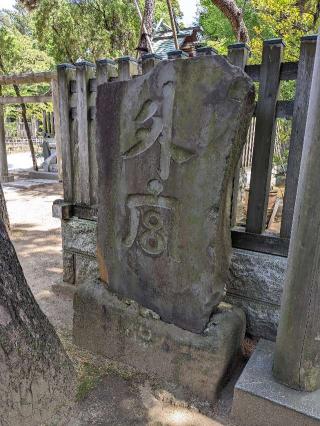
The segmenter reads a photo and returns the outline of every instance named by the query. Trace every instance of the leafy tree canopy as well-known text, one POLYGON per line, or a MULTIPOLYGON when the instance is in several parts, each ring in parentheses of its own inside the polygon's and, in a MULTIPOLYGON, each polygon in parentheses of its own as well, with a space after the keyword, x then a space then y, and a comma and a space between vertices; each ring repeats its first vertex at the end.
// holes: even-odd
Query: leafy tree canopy
MULTIPOLYGON (((285 55, 285 60, 298 60, 299 56, 300 38, 305 35, 316 32, 319 19, 320 4, 319 0, 236 0, 236 2, 242 9, 244 13, 244 20, 249 31, 250 37, 250 46, 252 53, 251 62, 259 62, 261 58, 263 40, 270 38, 283 38, 286 44, 285 55)), ((223 53, 226 53, 228 45, 236 41, 229 22, 224 16, 213 4, 211 0, 201 0, 200 21, 208 38, 210 44, 211 44, 223 53)))
MULTIPOLYGON (((138 43, 140 31, 140 22, 133 0, 39 0, 32 2, 31 14, 35 30, 34 34, 43 49, 57 62, 74 62, 80 58, 90 60, 106 57, 117 57, 123 55, 134 54, 138 43)), ((156 21, 163 19, 169 22, 166 0, 156 0, 155 17, 156 21)), ((180 14, 177 0, 173 2, 177 14, 180 14)), ((144 8, 144 0, 139 0, 142 12, 144 8)))

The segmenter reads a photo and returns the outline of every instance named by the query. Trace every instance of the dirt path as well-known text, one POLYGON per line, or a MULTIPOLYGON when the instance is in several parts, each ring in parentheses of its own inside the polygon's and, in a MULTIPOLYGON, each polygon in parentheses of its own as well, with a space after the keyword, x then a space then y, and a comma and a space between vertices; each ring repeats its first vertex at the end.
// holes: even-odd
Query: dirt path
POLYGON ((52 183, 35 187, 29 182, 24 189, 19 183, 16 187, 4 186, 4 190, 12 228, 11 236, 28 282, 40 306, 57 330, 68 352, 75 363, 79 376, 78 402, 68 426, 145 425, 217 426, 230 424, 228 417, 232 396, 232 388, 231 383, 215 407, 208 404, 195 404, 191 406, 182 401, 175 400, 160 384, 129 367, 80 350, 72 344, 72 304, 73 290, 67 286, 62 286, 62 263, 60 221, 51 216, 52 201, 62 196, 62 186, 58 183, 52 183))

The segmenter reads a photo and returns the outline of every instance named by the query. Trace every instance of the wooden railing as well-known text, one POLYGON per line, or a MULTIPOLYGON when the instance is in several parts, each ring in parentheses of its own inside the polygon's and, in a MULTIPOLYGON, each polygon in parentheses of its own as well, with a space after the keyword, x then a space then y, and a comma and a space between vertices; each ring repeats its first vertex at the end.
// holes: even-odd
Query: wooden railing
MULTIPOLYGON (((268 40, 264 42, 262 60, 260 65, 245 65, 245 70, 253 80, 259 83, 258 98, 255 113, 256 120, 252 158, 251 178, 247 216, 246 228, 234 228, 232 232, 233 246, 240 248, 286 256, 288 251, 294 209, 306 120, 316 45, 316 36, 306 36, 301 39, 300 57, 299 62, 282 62, 285 47, 281 39, 268 40), (266 231, 266 219, 274 150, 276 122, 278 118, 292 119, 292 128, 286 178, 286 182, 280 235, 272 235, 266 231), (281 81, 296 80, 295 99, 278 100, 281 81)), ((241 46, 237 48, 241 50, 241 46)))
MULTIPOLYGON (((248 48, 243 44, 230 45, 228 58, 235 65, 242 67, 253 80, 258 83, 259 89, 254 121, 243 154, 242 161, 252 162, 251 179, 246 226, 232 228, 232 238, 234 247, 287 256, 299 170, 316 44, 316 35, 302 38, 299 62, 283 62, 284 43, 279 39, 264 41, 262 64, 258 65, 246 65, 249 54, 248 48), (266 218, 274 149, 276 121, 280 118, 292 120, 292 128, 281 231, 279 236, 271 235, 265 232, 266 226, 266 218), (279 100, 279 92, 281 81, 296 80, 296 90, 295 99, 279 100)), ((75 215, 82 218, 95 220, 97 212, 97 188, 98 184, 95 139, 95 106, 97 85, 117 79, 122 81, 130 79, 153 68, 161 58, 151 54, 144 56, 141 64, 129 57, 123 57, 116 61, 108 60, 97 61, 96 65, 86 62, 79 63, 74 66, 67 64, 59 65, 57 69, 59 101, 61 145, 62 150, 64 197, 64 217, 75 215)), ((237 206, 238 177, 241 164, 240 162, 234 181, 233 214, 237 206)), ((215 55, 215 51, 209 48, 200 48, 197 55, 215 55)), ((170 54, 169 59, 184 58, 183 52, 177 51, 170 54)))

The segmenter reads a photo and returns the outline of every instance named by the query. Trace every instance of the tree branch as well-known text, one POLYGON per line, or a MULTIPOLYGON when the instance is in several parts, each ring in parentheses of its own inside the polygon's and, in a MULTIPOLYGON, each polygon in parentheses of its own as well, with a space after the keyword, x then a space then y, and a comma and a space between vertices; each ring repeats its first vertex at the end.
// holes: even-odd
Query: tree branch
POLYGON ((246 43, 249 41, 249 34, 247 28, 243 19, 243 13, 241 9, 237 5, 234 0, 212 0, 212 2, 226 17, 229 21, 236 36, 238 41, 246 43))

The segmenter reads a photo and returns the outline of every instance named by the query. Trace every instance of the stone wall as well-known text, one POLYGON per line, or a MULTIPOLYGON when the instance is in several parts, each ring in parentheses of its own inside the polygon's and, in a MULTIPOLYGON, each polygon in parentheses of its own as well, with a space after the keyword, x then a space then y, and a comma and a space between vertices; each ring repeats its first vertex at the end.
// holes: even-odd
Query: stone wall
MULTIPOLYGON (((254 252, 234 249, 233 253, 227 290, 226 301, 242 307, 246 313, 247 319, 247 332, 254 336, 275 340, 284 276, 287 262, 286 258, 254 252)), ((74 218, 62 222, 63 257, 64 263, 64 281, 70 284, 80 284, 88 279, 95 279, 98 275, 98 267, 95 254, 96 248, 96 222, 74 218)))

